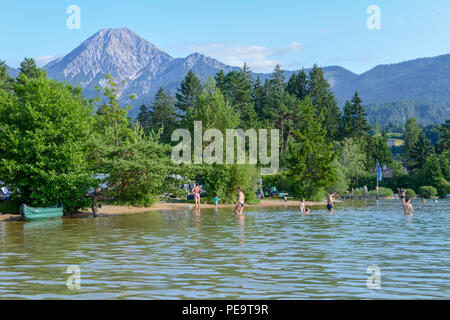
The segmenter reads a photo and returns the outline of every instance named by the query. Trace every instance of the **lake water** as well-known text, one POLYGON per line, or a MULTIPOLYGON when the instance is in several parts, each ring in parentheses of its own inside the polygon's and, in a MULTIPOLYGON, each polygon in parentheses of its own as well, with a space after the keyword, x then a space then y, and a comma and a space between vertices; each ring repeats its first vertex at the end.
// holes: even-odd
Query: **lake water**
POLYGON ((336 213, 330 214, 322 207, 312 207, 311 215, 303 216, 294 208, 245 208, 245 219, 237 218, 230 209, 202 210, 199 217, 188 211, 154 212, 94 218, 63 219, 29 222, 0 222, 0 299, 9 299, 246 299, 450 299, 450 201, 440 200, 437 204, 429 200, 424 206, 418 201, 413 203, 415 210, 414 217, 404 216, 398 200, 354 200, 336 204, 336 213), (81 274, 81 289, 70 290, 65 283, 68 278, 67 268, 71 265, 79 266, 81 274), (380 289, 368 289, 368 266, 380 267, 380 289))

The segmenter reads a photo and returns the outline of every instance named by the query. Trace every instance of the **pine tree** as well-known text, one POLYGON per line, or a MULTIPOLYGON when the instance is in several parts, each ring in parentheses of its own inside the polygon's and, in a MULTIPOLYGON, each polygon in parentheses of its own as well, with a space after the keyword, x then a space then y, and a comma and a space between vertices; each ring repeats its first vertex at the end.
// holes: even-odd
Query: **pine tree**
POLYGON ((252 84, 251 71, 245 63, 243 67, 240 71, 230 71, 222 80, 222 75, 219 71, 216 78, 216 84, 223 82, 221 90, 227 100, 234 109, 236 113, 240 115, 241 121, 240 127, 244 129, 249 128, 255 128, 257 125, 257 115, 254 108, 254 104, 252 94, 252 84))
POLYGON ((288 93, 296 97, 297 99, 302 100, 308 95, 308 87, 307 76, 303 68, 298 74, 294 72, 288 81, 286 89, 288 93))
POLYGON ((192 70, 190 70, 184 79, 181 83, 180 88, 177 89, 179 93, 176 93, 176 107, 182 111, 186 113, 188 109, 195 107, 196 102, 198 97, 202 90, 202 86, 200 80, 192 70))
POLYGON ((217 74, 216 72, 215 78, 216 84, 216 88, 220 89, 223 92, 221 93, 225 93, 226 89, 226 77, 225 73, 222 68, 217 74))
POLYGON ((46 75, 45 74, 45 72, 36 66, 36 64, 33 58, 25 58, 23 62, 21 62, 19 70, 19 74, 17 78, 17 82, 21 84, 24 84, 25 80, 24 78, 31 79, 36 79, 42 74, 46 75))
POLYGON ((353 137, 353 131, 354 127, 353 120, 353 115, 352 104, 347 100, 344 107, 340 127, 340 139, 350 138, 353 137))
POLYGON ((9 76, 7 72, 7 68, 4 61, 0 61, 0 90, 3 90, 8 91, 12 90, 14 82, 14 79, 9 76))
POLYGON ((339 124, 341 121, 340 117, 341 117, 339 108, 332 92, 329 84, 324 77, 323 70, 316 65, 315 64, 309 73, 308 84, 308 94, 315 108, 318 115, 321 111, 324 115, 324 120, 323 125, 327 132, 327 140, 330 141, 337 139, 339 135, 339 124))
POLYGON ((149 124, 150 111, 148 107, 144 104, 143 103, 140 107, 140 110, 136 120, 140 124, 144 131, 144 132, 148 132, 149 126, 150 122, 149 124))
POLYGON ((410 161, 410 153, 415 143, 416 143, 421 132, 421 130, 418 125, 415 118, 411 118, 406 121, 405 126, 403 137, 404 141, 403 151, 406 162, 410 161))
POLYGON ((264 120, 264 116, 263 112, 264 110, 264 106, 267 100, 265 87, 261 84, 261 80, 259 75, 258 75, 253 87, 252 92, 252 97, 254 104, 254 108, 256 113, 259 120, 264 120))
POLYGON ((414 172, 416 172, 424 167, 426 160, 434 153, 430 141, 426 137, 423 132, 420 132, 417 140, 410 150, 409 153, 409 163, 407 163, 408 167, 414 172))
POLYGON ((367 135, 369 131, 369 125, 367 119, 367 114, 365 111, 364 107, 361 105, 362 101, 357 92, 355 92, 351 102, 351 106, 353 121, 354 121, 353 126, 354 137, 359 137, 367 135))
POLYGON ((161 141, 166 143, 170 142, 171 138, 172 131, 179 125, 179 121, 178 117, 174 103, 173 97, 165 93, 161 86, 155 96, 154 103, 151 105, 151 109, 149 113, 149 129, 157 133, 160 129, 162 130, 161 137, 161 141))
POLYGON ((294 142, 291 141, 287 159, 287 174, 291 179, 297 196, 301 196, 312 199, 317 197, 323 189, 336 181, 335 173, 332 166, 332 162, 336 159, 336 154, 333 150, 332 145, 325 140, 326 130, 322 127, 323 117, 322 111, 318 113, 308 98, 301 102, 301 112, 303 119, 302 123, 299 129, 293 132, 294 142))

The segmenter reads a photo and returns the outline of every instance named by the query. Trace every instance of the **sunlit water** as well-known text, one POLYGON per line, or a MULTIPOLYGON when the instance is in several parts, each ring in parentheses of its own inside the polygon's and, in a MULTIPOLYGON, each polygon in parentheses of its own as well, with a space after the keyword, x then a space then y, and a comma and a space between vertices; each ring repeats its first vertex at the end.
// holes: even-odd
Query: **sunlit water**
POLYGON ((424 205, 414 201, 415 212, 413 217, 404 216, 398 200, 381 200, 378 204, 374 201, 355 200, 338 204, 334 215, 321 208, 313 208, 310 216, 302 216, 295 208, 245 209, 245 219, 239 219, 228 209, 202 210, 199 217, 191 211, 154 212, 94 218, 72 219, 68 218, 33 222, 0 222, 0 299, 49 299, 57 298, 80 299, 378 299, 450 299, 450 201, 428 202, 424 205), (65 283, 70 274, 65 272, 70 265, 78 265, 81 271, 81 289, 71 291, 65 283), (372 265, 380 268, 381 289, 369 289, 367 268, 372 265))

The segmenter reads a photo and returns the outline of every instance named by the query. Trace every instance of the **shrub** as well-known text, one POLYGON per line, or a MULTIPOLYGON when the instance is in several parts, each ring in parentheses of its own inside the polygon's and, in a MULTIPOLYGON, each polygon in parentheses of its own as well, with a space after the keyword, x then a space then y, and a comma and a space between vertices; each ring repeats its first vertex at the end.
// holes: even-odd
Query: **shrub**
POLYGON ((444 197, 448 194, 450 194, 450 182, 442 178, 443 179, 440 179, 436 186, 438 191, 439 196, 444 197))
POLYGON ((412 199, 416 198, 417 196, 414 190, 412 189, 406 189, 405 192, 406 197, 412 199))
POLYGON ((437 193, 437 189, 432 186, 421 186, 419 189, 419 194, 424 197, 426 198, 430 198, 436 196, 438 192, 437 193))

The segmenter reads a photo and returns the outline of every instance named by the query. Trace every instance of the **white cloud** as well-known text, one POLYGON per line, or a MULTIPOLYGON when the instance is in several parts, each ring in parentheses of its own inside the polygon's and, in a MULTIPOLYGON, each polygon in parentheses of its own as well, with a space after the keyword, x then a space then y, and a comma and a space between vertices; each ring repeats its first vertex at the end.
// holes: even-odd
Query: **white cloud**
MULTIPOLYGON (((274 48, 270 48, 256 45, 246 46, 223 43, 215 43, 199 45, 182 45, 183 49, 192 52, 198 52, 216 59, 226 64, 234 66, 242 66, 245 62, 254 72, 270 72, 276 64, 280 64, 283 68, 283 64, 279 59, 280 56, 286 55, 291 53, 300 52, 304 48, 302 44, 294 41, 288 47, 274 48)), ((175 47, 179 48, 182 46, 177 46, 175 47)))

